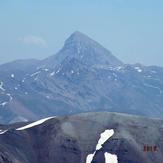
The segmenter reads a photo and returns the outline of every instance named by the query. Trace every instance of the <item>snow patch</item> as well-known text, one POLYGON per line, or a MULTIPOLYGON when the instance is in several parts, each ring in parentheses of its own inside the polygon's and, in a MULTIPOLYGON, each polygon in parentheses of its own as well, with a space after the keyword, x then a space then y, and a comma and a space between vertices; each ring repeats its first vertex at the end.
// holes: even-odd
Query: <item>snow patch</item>
POLYGON ((56 74, 60 72, 60 70, 59 68, 56 72, 56 74))
POLYGON ((13 74, 11 74, 11 78, 14 78, 16 76, 13 74))
POLYGON ((101 149, 103 144, 112 136, 113 136, 114 132, 114 130, 112 129, 110 130, 106 130, 102 133, 101 134, 100 138, 97 145, 96 146, 96 150, 100 150, 101 149))
POLYGON ((117 155, 113 154, 112 154, 105 152, 104 157, 105 155, 105 163, 118 163, 118 160, 117 155))
POLYGON ((55 72, 53 72, 49 74, 51 75, 49 76, 54 76, 55 74, 55 72))
POLYGON ((75 71, 71 70, 71 74, 74 74, 74 72, 75 71))
MULTIPOLYGON (((86 159, 86 163, 91 163, 93 159, 96 152, 97 151, 101 149, 103 144, 111 137, 113 136, 114 132, 114 130, 112 129, 108 130, 110 129, 106 130, 102 133, 101 132, 100 139, 98 141, 98 143, 97 143, 95 152, 93 154, 89 154, 86 159)), ((112 154, 107 153, 106 155, 107 157, 106 156, 106 161, 105 163, 118 163, 118 160, 117 162, 107 162, 108 161, 110 161, 112 159, 113 161, 113 156, 114 156, 114 161, 116 157, 116 161, 117 160, 117 156, 116 155, 112 155, 112 154)))
POLYGON ((86 159, 86 163, 91 163, 94 157, 95 153, 95 151, 93 154, 89 154, 86 159))
POLYGON ((25 81, 25 77, 22 81, 23 84, 25 81))
POLYGON ((118 70, 118 71, 124 68, 122 66, 118 66, 117 68, 116 66, 116 70, 118 70))
POLYGON ((51 98, 47 95, 46 98, 49 99, 51 98))
POLYGON ((16 87, 13 88, 16 90, 18 90, 18 88, 16 87))
POLYGON ((50 119, 55 118, 53 117, 47 117, 49 118, 42 119, 27 125, 16 129, 17 130, 23 130, 36 126, 41 124, 50 119))
POLYGON ((43 70, 47 72, 50 70, 46 68, 43 70))
POLYGON ((4 107, 8 102, 4 102, 0 104, 0 106, 4 107))
POLYGON ((137 70, 137 72, 142 72, 142 69, 139 67, 134 67, 135 70, 137 70))

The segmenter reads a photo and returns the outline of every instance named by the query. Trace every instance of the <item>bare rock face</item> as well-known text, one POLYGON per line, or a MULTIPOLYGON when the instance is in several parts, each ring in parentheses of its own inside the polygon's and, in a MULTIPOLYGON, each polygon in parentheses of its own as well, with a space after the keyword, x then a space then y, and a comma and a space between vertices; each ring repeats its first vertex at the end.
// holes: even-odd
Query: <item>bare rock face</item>
POLYGON ((29 123, 11 125, 7 126, 0 126, 7 130, 4 134, 0 134, 0 163, 52 163, 56 162, 61 163, 86 163, 86 159, 88 155, 94 152, 101 133, 108 129, 114 129, 114 135, 103 144, 101 149, 98 150, 94 155, 92 163, 105 163, 104 153, 106 152, 117 155, 118 163, 161 163, 163 160, 163 143, 162 139, 163 129, 163 120, 151 119, 126 115, 125 114, 109 113, 104 112, 102 113, 86 113, 73 116, 59 117, 55 117, 48 120, 43 123, 26 128, 27 129, 17 130, 17 129, 27 125, 29 123), (144 145, 155 147, 156 146, 158 150, 144 151, 144 145))

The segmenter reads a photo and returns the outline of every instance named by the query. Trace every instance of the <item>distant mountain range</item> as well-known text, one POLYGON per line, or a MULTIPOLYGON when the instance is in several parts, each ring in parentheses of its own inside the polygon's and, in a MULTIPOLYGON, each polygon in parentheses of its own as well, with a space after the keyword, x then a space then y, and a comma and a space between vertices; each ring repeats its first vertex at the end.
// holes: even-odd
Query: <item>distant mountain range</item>
POLYGON ((161 120, 143 118, 135 116, 131 116, 123 114, 102 112, 104 113, 85 113, 72 116, 54 117, 49 118, 32 123, 19 123, 6 126, 0 125, 0 162, 3 163, 89 163, 88 156, 93 153, 92 163, 114 163, 107 161, 109 154, 117 156, 118 163, 162 163, 163 157, 163 121, 161 120), (109 139, 99 141, 103 136, 103 140, 109 134, 108 130, 112 132, 109 139), (103 146, 100 146, 101 142, 103 146))
POLYGON ((104 111, 125 113, 150 117, 163 118, 163 67, 151 66, 147 67, 140 64, 136 64, 132 65, 123 63, 118 59, 109 51, 96 42, 91 39, 87 36, 79 32, 75 32, 66 40, 64 46, 58 53, 43 60, 35 60, 31 59, 27 60, 20 60, 0 65, 0 123, 9 123, 21 121, 29 121, 56 115, 68 115, 85 112, 104 111))

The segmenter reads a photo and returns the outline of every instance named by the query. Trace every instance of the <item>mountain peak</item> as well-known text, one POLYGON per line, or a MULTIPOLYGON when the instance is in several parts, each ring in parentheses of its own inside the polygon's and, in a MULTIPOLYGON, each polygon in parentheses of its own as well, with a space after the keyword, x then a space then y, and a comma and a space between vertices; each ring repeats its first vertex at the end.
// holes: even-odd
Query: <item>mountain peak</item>
POLYGON ((75 32, 71 34, 69 38, 65 41, 65 46, 70 45, 72 45, 72 43, 78 45, 81 43, 84 44, 91 44, 96 42, 94 41, 86 35, 83 33, 79 31, 75 31, 75 32))
POLYGON ((66 40, 64 45, 62 49, 55 55, 49 58, 48 59, 48 65, 51 65, 56 66, 54 65, 59 64, 66 58, 75 58, 79 60, 80 62, 85 64, 89 66, 102 65, 116 66, 119 65, 124 64, 114 56, 112 55, 110 51, 105 48, 97 42, 92 39, 86 35, 78 31, 76 31, 70 35, 70 37, 66 40))
POLYGON ((76 31, 72 33, 70 37, 72 36, 73 37, 78 37, 87 36, 85 34, 79 31, 76 31))

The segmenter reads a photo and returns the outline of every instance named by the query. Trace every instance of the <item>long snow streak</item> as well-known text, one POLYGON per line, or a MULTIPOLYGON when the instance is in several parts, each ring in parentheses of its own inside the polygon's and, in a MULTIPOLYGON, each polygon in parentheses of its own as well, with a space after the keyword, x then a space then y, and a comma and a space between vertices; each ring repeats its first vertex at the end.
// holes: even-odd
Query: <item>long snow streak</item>
POLYGON ((36 126, 41 124, 50 119, 55 118, 53 117, 47 117, 49 118, 42 119, 27 125, 16 129, 17 130, 23 130, 36 126))

